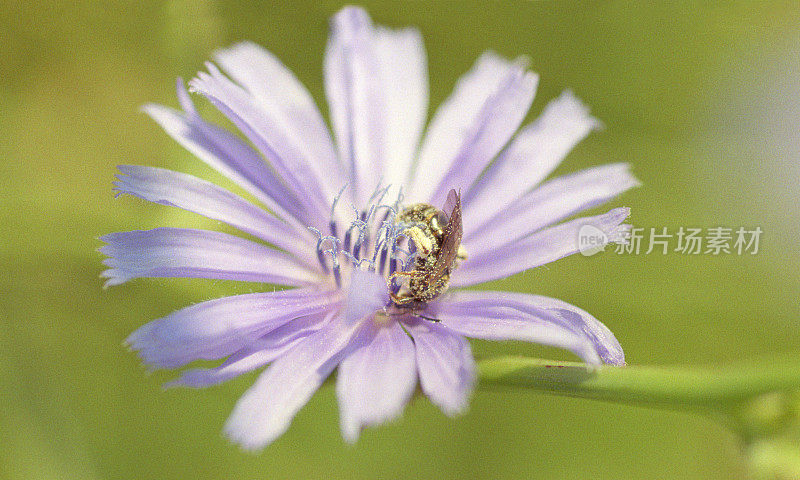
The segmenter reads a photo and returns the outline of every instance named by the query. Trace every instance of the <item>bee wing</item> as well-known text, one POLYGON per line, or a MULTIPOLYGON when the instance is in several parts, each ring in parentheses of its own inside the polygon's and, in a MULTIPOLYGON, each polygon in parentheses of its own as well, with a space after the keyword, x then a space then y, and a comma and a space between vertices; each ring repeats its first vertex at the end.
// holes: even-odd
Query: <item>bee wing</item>
POLYGON ((461 242, 463 233, 462 217, 460 195, 452 188, 448 195, 444 211, 448 217, 448 222, 445 227, 441 242, 439 254, 436 260, 434 267, 428 277, 429 283, 434 284, 440 280, 444 275, 448 273, 456 259, 461 242))
POLYGON ((451 189, 448 194, 444 205, 442 210, 445 214, 447 221, 449 221, 457 205, 458 205, 460 213, 460 194, 455 189, 451 189))

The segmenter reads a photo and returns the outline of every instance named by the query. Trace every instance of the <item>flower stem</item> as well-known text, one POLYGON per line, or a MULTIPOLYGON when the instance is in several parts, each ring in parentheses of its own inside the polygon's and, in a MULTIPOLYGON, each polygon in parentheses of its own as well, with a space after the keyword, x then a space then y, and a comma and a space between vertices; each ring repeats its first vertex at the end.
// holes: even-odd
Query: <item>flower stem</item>
POLYGON ((638 366, 616 367, 588 367, 584 364, 572 362, 555 362, 523 357, 502 357, 483 360, 478 363, 480 384, 484 386, 505 386, 524 387, 551 394, 629 404, 708 412, 723 412, 763 393, 800 389, 800 354, 761 360, 743 364, 711 368, 638 366))

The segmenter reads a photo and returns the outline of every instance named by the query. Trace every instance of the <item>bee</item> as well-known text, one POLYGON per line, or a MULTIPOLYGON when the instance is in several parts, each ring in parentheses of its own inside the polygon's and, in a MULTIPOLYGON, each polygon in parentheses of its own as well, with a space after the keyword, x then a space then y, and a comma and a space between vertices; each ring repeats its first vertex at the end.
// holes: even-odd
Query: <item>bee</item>
POLYGON ((398 307, 413 310, 432 300, 446 291, 449 285, 450 275, 457 263, 466 259, 466 253, 461 244, 463 230, 460 194, 451 188, 445 203, 444 210, 440 210, 430 204, 419 203, 405 208, 398 217, 398 221, 409 226, 403 230, 403 234, 413 243, 416 249, 416 256, 412 270, 393 272, 389 278, 390 286, 394 285, 395 279, 406 279, 395 293, 390 293, 392 301, 398 307))

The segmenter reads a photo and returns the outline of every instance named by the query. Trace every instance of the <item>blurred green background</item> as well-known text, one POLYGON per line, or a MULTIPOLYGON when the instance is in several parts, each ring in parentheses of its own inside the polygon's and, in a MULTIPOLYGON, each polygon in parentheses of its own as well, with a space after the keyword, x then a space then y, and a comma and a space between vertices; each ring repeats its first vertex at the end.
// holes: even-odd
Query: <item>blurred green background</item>
MULTIPOLYGON (((208 390, 161 390, 173 372, 148 374, 121 342, 137 326, 193 302, 257 288, 228 282, 144 280, 102 291, 99 235, 115 231, 202 223, 196 218, 130 198, 114 200, 110 189, 116 165, 128 163, 168 167, 214 178, 137 109, 147 101, 175 105, 174 77, 191 78, 214 49, 248 38, 277 53, 322 103, 322 60, 329 16, 343 4, 315 1, 286 3, 190 1, 38 2, 0 2, 0 214, 0 477, 9 479, 92 478, 396 478, 400 477, 590 479, 651 478, 712 479, 745 478, 737 437, 708 418, 548 396, 517 390, 475 392, 469 413, 451 420, 421 397, 394 424, 367 430, 353 447, 341 440, 334 391, 329 384, 301 411, 287 434, 258 455, 244 453, 221 436, 223 421, 256 374, 208 390)), ((542 81, 530 118, 566 87, 574 90, 606 125, 571 154, 558 173, 609 162, 629 161, 644 185, 614 203, 633 207, 632 222, 641 227, 760 227, 764 230, 758 255, 619 255, 577 256, 489 285, 493 288, 548 294, 581 306, 604 321, 623 344, 630 364, 713 364, 779 352, 800 352, 800 268, 800 183, 800 6, 795 2, 671 2, 660 5, 614 2, 519 2, 472 4, 457 2, 365 2, 376 22, 393 26, 415 25, 423 32, 428 50, 432 106, 440 103, 482 50, 493 49, 507 56, 527 55, 542 81)), ((473 342, 477 357, 513 353, 569 360, 567 353, 524 344, 473 342)))

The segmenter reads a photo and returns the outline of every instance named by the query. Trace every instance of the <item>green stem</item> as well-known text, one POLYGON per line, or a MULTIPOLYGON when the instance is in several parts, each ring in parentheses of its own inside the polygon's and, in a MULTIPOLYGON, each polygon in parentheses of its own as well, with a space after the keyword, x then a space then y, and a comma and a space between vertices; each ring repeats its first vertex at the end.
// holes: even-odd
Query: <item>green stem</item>
POLYGON ((719 368, 662 367, 642 366, 613 367, 607 366, 592 368, 576 362, 555 362, 523 357, 503 357, 484 360, 478 363, 480 384, 484 386, 503 386, 526 387, 537 391, 566 396, 629 404, 706 411, 724 411, 758 395, 769 392, 800 390, 800 354, 719 368))

